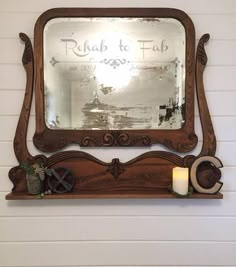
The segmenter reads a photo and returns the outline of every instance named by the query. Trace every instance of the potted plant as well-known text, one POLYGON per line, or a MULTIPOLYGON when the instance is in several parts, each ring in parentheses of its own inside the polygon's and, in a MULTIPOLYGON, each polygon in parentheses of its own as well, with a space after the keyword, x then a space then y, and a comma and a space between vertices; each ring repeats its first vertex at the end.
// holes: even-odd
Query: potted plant
POLYGON ((30 164, 29 162, 25 162, 20 165, 20 166, 25 172, 26 173, 26 177, 28 193, 36 195, 41 193, 43 189, 43 182, 45 178, 45 175, 47 168, 44 167, 42 163, 36 163, 30 164))

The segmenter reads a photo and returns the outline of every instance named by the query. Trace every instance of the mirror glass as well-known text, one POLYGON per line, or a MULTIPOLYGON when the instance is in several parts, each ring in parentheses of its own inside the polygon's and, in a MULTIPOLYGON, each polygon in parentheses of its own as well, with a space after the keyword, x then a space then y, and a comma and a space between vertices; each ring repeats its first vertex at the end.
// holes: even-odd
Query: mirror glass
POLYGON ((186 36, 184 27, 178 20, 171 18, 128 18, 108 17, 102 18, 70 17, 49 19, 44 28, 43 39, 44 85, 45 120, 47 127, 51 129, 100 130, 135 129, 181 129, 185 122, 185 68, 186 36))

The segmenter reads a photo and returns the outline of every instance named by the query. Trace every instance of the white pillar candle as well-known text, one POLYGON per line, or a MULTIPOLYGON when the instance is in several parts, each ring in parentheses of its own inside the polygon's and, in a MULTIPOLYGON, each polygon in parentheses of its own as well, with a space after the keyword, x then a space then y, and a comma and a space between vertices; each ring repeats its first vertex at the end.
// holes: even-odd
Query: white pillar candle
POLYGON ((172 187, 173 191, 177 193, 182 195, 186 195, 188 193, 189 177, 189 169, 187 168, 174 167, 172 171, 172 187))

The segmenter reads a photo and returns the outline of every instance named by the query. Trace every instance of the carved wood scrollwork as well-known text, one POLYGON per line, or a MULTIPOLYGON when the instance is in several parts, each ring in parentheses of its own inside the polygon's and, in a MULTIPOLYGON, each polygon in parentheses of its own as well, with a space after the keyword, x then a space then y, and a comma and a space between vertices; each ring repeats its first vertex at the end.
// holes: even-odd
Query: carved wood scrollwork
POLYGON ((102 141, 98 141, 96 138, 88 137, 89 136, 82 138, 81 145, 82 146, 92 146, 90 145, 95 144, 98 146, 130 146, 140 144, 147 146, 151 145, 151 141, 149 137, 147 136, 142 136, 139 138, 131 138, 127 133, 118 131, 112 131, 114 132, 105 133, 103 136, 103 137, 102 141))

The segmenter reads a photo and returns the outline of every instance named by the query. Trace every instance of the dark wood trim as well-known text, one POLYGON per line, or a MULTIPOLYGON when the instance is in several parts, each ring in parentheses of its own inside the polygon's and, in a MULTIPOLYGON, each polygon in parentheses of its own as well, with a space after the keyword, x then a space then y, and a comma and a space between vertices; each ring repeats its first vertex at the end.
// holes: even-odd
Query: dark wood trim
POLYGON ((25 94, 23 103, 17 126, 14 139, 14 149, 15 155, 18 161, 19 162, 23 162, 32 158, 32 156, 29 152, 27 146, 27 132, 28 126, 31 107, 33 93, 34 79, 34 65, 33 67, 34 61, 33 50, 31 42, 28 36, 24 33, 20 33, 19 36, 21 40, 25 43, 25 48, 23 53, 22 62, 26 72, 26 78, 27 84, 26 82, 25 94))
POLYGON ((203 143, 201 152, 200 152, 199 156, 214 156, 216 152, 216 139, 212 122, 206 99, 203 78, 203 74, 205 67, 207 63, 207 57, 206 52, 204 46, 206 42, 210 39, 210 35, 209 34, 205 34, 200 38, 197 49, 196 62, 196 89, 198 105, 199 112, 202 129, 203 135, 203 143))
MULTIPOLYGON (((77 193, 81 193, 85 192, 94 194, 103 192, 105 194, 113 193, 115 192, 121 194, 127 192, 131 192, 135 193, 137 191, 142 192, 153 193, 164 189, 167 191, 172 182, 172 168, 176 166, 186 167, 186 161, 179 156, 169 152, 161 151, 153 151, 145 153, 127 162, 123 163, 116 158, 107 163, 100 160, 87 153, 80 151, 64 151, 52 155, 48 158, 42 155, 33 156, 32 162, 42 162, 44 166, 50 168, 65 167, 72 170, 72 172, 76 179, 74 189, 77 193)), ((13 192, 17 193, 26 191, 25 175, 18 165, 10 170, 9 175, 14 185, 13 192)))
MULTIPOLYGON (((80 151, 65 151, 54 154, 48 158, 42 155, 38 155, 32 159, 32 162, 43 162, 45 167, 52 168, 64 167, 70 169, 75 178, 75 182, 73 192, 71 193, 74 197, 83 198, 87 197, 102 198, 103 194, 106 197, 110 196, 126 198, 129 194, 131 198, 143 197, 147 194, 147 197, 174 198, 168 190, 172 183, 172 168, 178 166, 191 168, 192 164, 197 158, 192 155, 187 156, 183 158, 170 152, 160 151, 153 151, 145 153, 127 162, 123 163, 116 158, 109 163, 104 162, 87 153, 80 151)), ((18 166, 11 169, 9 174, 14 185, 12 192, 14 194, 26 194, 26 181, 24 172, 18 166)), ((202 180, 205 187, 212 186, 212 178, 215 185, 221 177, 212 177, 208 182, 208 174, 210 170, 206 167, 199 177, 199 186, 202 180)), ((70 195, 64 194, 61 196, 53 196, 48 198, 62 198, 70 195)), ((45 182, 44 190, 47 191, 47 185, 45 182)), ((213 196, 211 198, 220 198, 213 196)), ((203 198, 206 196, 203 193, 203 198)))
POLYGON ((153 144, 159 143, 174 151, 181 152, 189 152, 196 146, 198 139, 194 131, 194 68, 195 46, 195 31, 193 23, 186 13, 180 10, 168 8, 98 8, 94 9, 88 8, 57 8, 46 11, 42 14, 37 21, 35 26, 34 37, 35 62, 36 78, 36 131, 33 140, 34 144, 40 151, 47 152, 56 152, 70 144, 77 144, 81 146, 101 146, 105 147, 116 146, 149 146, 153 144), (43 67, 43 32, 45 24, 51 19, 58 17, 157 17, 164 18, 166 17, 178 19, 183 25, 186 31, 186 76, 185 87, 186 95, 186 122, 182 129, 175 130, 122 130, 118 131, 114 130, 58 130, 53 130, 46 127, 44 116, 44 90, 43 67))
POLYGON ((190 199, 223 199, 223 195, 221 193, 213 194, 215 195, 209 194, 201 194, 195 193, 190 196, 191 197, 185 198, 179 198, 168 192, 162 191, 164 192, 152 193, 147 194, 145 193, 134 193, 136 194, 125 193, 99 194, 80 194, 74 193, 60 194, 46 195, 42 197, 30 195, 25 193, 10 193, 6 196, 6 200, 40 200, 65 199, 175 199, 184 200, 186 201, 190 199))

